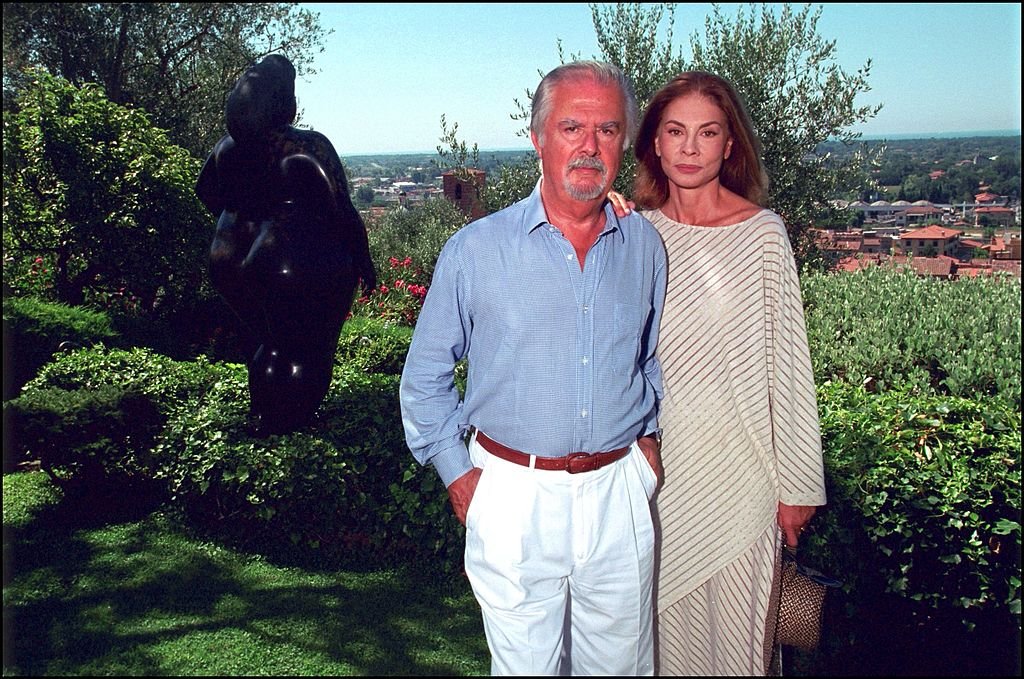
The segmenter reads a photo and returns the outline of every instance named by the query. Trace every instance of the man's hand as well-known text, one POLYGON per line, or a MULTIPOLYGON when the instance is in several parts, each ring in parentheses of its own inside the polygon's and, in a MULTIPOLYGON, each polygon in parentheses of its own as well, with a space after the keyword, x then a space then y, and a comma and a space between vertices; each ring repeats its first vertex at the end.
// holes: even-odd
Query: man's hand
POLYGON ((791 506, 781 503, 778 504, 777 521, 782 529, 788 546, 793 548, 797 547, 800 534, 816 512, 816 506, 791 506))
POLYGON ((466 523, 466 516, 482 472, 482 468, 475 468, 459 477, 448 486, 449 499, 457 518, 464 527, 466 523))
POLYGON ((646 459, 651 466, 655 473, 658 481, 658 487, 662 484, 664 476, 660 453, 660 444, 657 438, 652 435, 639 438, 637 442, 646 459))

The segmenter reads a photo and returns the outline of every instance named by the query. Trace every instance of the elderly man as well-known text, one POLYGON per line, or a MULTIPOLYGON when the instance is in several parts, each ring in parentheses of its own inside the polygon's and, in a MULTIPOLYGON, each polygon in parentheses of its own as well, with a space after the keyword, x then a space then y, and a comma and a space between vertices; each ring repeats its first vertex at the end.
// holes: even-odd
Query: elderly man
POLYGON ((666 285, 666 257, 662 241, 650 223, 635 213, 618 219, 605 199, 634 133, 638 114, 631 86, 617 67, 599 62, 574 62, 555 69, 542 80, 533 99, 530 136, 542 163, 542 178, 530 197, 463 228, 444 245, 414 335, 400 386, 403 422, 409 447, 419 462, 433 465, 447 487, 454 511, 466 528, 465 568, 482 611, 494 674, 653 674, 652 601, 654 534, 650 501, 660 479, 658 409, 663 387, 655 350, 666 285), (468 356, 468 384, 462 401, 454 384, 454 365, 468 356))

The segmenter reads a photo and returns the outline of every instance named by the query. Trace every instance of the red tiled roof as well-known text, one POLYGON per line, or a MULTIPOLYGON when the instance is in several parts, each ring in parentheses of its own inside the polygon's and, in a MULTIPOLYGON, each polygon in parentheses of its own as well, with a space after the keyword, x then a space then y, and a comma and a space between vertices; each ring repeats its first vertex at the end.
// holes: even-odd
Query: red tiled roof
POLYGON ((1021 278, 1021 260, 1006 260, 998 259, 992 261, 992 266, 993 272, 1005 272, 1021 278))
POLYGON ((915 257, 909 263, 918 274, 944 277, 950 277, 954 271, 955 261, 948 258, 929 258, 915 257))
POLYGON ((934 225, 931 225, 926 227, 905 233, 901 237, 902 240, 924 239, 931 240, 946 240, 955 238, 961 235, 963 232, 952 229, 948 229, 934 225))

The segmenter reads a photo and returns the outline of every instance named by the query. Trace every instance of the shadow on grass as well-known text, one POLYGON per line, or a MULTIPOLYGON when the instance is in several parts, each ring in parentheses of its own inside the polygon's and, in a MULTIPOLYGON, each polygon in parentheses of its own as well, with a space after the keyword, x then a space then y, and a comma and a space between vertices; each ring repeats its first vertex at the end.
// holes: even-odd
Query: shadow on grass
POLYGON ((100 674, 145 675, 178 674, 288 674, 427 675, 486 674, 489 660, 478 610, 467 585, 438 584, 429 574, 403 569, 361 573, 279 567, 258 556, 241 554, 191 537, 162 513, 128 515, 113 506, 82 512, 83 503, 65 501, 40 511, 25 527, 4 529, 4 675, 100 674))

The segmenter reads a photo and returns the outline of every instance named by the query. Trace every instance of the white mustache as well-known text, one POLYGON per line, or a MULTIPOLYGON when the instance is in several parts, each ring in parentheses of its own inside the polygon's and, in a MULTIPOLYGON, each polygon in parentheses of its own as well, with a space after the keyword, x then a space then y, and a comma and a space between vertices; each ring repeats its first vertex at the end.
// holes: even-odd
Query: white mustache
POLYGON ((600 159, 587 157, 582 157, 569 162, 568 169, 584 168, 585 169, 596 169, 603 173, 607 173, 607 169, 605 165, 600 159))

